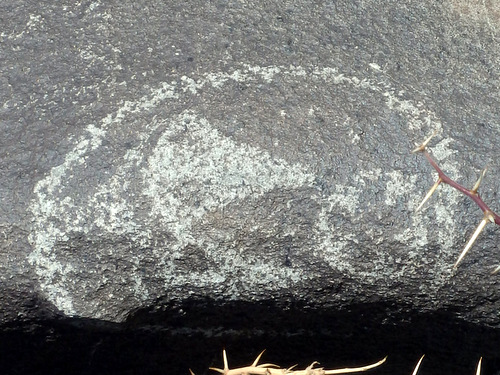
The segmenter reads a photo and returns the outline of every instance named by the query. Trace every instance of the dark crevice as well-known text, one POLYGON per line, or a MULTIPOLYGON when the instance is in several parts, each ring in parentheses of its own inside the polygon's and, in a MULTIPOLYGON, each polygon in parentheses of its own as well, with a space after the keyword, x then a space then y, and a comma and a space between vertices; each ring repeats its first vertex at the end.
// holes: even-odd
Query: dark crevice
POLYGON ((500 370, 500 330, 463 322, 450 311, 413 314, 411 307, 384 303, 357 305, 345 310, 321 309, 299 302, 278 305, 273 302, 234 302, 221 304, 210 300, 192 300, 182 303, 170 303, 137 311, 124 323, 119 324, 90 319, 62 318, 50 320, 24 322, 1 327, 0 338, 0 374, 187 374, 190 367, 198 375, 211 373, 208 366, 222 367, 221 350, 226 347, 231 367, 250 364, 261 350, 267 349, 262 360, 287 367, 297 363, 303 369, 316 359, 327 368, 364 365, 389 355, 387 363, 369 373, 380 374, 410 375, 421 354, 426 354, 419 375, 474 375, 478 359, 483 356, 483 375, 497 374, 500 370))

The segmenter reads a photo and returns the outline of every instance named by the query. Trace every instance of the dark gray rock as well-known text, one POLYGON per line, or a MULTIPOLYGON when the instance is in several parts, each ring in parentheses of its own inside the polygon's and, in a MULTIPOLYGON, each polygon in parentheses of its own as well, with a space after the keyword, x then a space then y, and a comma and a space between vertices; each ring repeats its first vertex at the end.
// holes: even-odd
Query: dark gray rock
POLYGON ((453 177, 471 187, 484 165, 490 165, 481 193, 491 207, 499 211, 500 171, 497 160, 500 141, 498 17, 494 10, 477 5, 470 11, 457 1, 346 1, 316 3, 196 2, 189 5, 170 2, 108 4, 101 1, 51 4, 2 2, 0 66, 1 123, 0 242, 1 323, 56 314, 121 322, 133 311, 167 301, 204 297, 222 301, 300 300, 325 308, 386 301, 411 305, 417 311, 449 310, 468 321, 495 326, 500 325, 499 278, 488 274, 500 261, 498 229, 487 228, 457 271, 451 267, 482 215, 476 206, 450 188, 442 188, 421 214, 413 212, 436 176, 424 159, 408 152, 435 129, 441 132, 430 148, 443 169, 453 177))

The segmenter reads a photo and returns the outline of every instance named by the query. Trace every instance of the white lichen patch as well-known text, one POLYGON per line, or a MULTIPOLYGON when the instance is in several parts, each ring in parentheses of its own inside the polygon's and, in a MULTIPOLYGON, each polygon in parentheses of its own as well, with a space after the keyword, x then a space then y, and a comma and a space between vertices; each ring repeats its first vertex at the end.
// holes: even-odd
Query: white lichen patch
POLYGON ((423 129, 432 129, 436 131, 441 131, 442 128, 442 124, 433 112, 425 108, 424 104, 420 102, 415 103, 415 102, 400 98, 405 93, 403 92, 396 94, 394 89, 390 88, 382 94, 386 99, 386 103, 389 108, 406 116, 408 120, 409 129, 415 131, 423 129))
POLYGON ((251 195, 255 198, 278 187, 284 188, 310 185, 314 176, 306 173, 302 167, 289 165, 282 161, 272 159, 268 153, 248 145, 239 145, 227 137, 222 137, 217 130, 213 129, 206 119, 200 118, 191 112, 185 112, 177 119, 163 124, 166 129, 148 160, 148 166, 142 173, 145 186, 144 192, 153 202, 153 214, 161 217, 164 223, 175 222, 178 227, 175 231, 179 238, 190 233, 185 230, 191 221, 201 218, 206 212, 221 208, 236 201, 240 201, 251 195), (196 198, 197 204, 195 208, 185 200, 196 198))
POLYGON ((402 172, 398 170, 385 173, 385 177, 388 178, 386 184, 385 197, 385 204, 388 206, 394 206, 398 198, 405 195, 407 192, 412 190, 415 185, 416 180, 416 176, 412 176, 409 180, 404 176, 402 172))
POLYGON ((366 185, 366 183, 374 182, 378 180, 383 176, 382 169, 380 168, 376 168, 372 170, 363 170, 359 171, 356 177, 356 182, 360 183, 361 184, 366 185))
MULTIPOLYGON (((257 66, 245 65, 247 70, 250 72, 260 76, 264 81, 268 83, 272 81, 274 76, 282 71, 282 68, 277 66, 271 66, 263 67, 257 66)), ((288 72, 288 69, 285 69, 284 72, 288 72)), ((298 74, 301 74, 301 71, 299 71, 298 74)))
MULTIPOLYGON (((321 257, 334 269, 353 275, 355 274, 355 268, 345 249, 352 243, 353 238, 353 234, 329 223, 329 219, 334 211, 335 205, 339 203, 339 196, 329 199, 328 204, 322 207, 313 230, 314 235, 319 239, 317 248, 315 252, 317 256, 321 257)), ((352 205, 357 207, 356 196, 351 196, 349 200, 354 201, 352 205)))
POLYGON ((42 20, 42 19, 41 15, 36 15, 30 14, 29 16, 29 20, 27 23, 27 29, 32 30, 37 28, 40 24, 42 20))
POLYGON ((432 151, 433 157, 434 155, 437 160, 441 160, 443 161, 455 153, 456 153, 456 151, 449 148, 450 143, 452 143, 452 139, 448 138, 446 138, 439 141, 439 142, 434 145, 432 145, 432 151))
MULTIPOLYGON (((455 180, 459 180, 461 176, 460 172, 460 168, 454 163, 450 161, 452 155, 456 153, 456 150, 452 150, 447 146, 454 141, 450 138, 445 138, 440 141, 431 147, 431 153, 434 158, 438 161, 441 169, 451 178, 455 180)), ((436 177, 437 179, 437 173, 435 173, 436 177)))

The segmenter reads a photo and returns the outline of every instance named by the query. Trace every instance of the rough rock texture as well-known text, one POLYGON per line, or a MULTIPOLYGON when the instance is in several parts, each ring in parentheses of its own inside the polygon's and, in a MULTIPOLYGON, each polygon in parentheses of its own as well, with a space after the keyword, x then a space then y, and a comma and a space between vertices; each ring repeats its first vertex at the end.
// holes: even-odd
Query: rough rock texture
POLYGON ((484 165, 490 166, 480 194, 498 213, 500 184, 499 49, 499 11, 492 3, 451 1, 344 1, 329 2, 267 1, 120 2, 76 1, 46 3, 3 1, 0 5, 0 115, 2 135, 0 142, 0 322, 6 324, 25 319, 63 316, 123 322, 135 311, 186 299, 209 298, 215 301, 299 301, 324 309, 347 308, 352 304, 392 302, 420 312, 449 311, 467 321, 494 327, 500 325, 499 276, 488 275, 500 261, 498 228, 488 227, 456 272, 451 267, 482 215, 474 204, 450 188, 443 187, 420 214, 413 211, 436 177, 425 159, 408 152, 434 130, 441 132, 431 146, 433 156, 450 176, 471 187, 484 165))

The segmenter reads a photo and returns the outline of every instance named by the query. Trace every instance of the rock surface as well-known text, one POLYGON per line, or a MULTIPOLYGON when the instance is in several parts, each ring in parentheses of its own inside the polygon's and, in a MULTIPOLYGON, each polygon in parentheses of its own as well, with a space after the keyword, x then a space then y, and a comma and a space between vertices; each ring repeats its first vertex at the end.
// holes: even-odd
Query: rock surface
POLYGON ((430 148, 442 169, 465 185, 472 186, 484 165, 490 168, 480 191, 485 201, 498 212, 500 184, 499 49, 499 11, 494 4, 453 1, 349 1, 291 2, 196 1, 189 4, 170 2, 68 2, 46 3, 3 1, 0 7, 1 20, 0 115, 2 134, 0 141, 0 233, 0 322, 5 324, 24 319, 64 316, 122 322, 135 311, 174 301, 203 298, 219 301, 302 301, 307 305, 325 308, 345 308, 353 304, 388 302, 407 305, 419 312, 447 310, 467 321, 495 327, 500 324, 499 277, 488 274, 500 261, 498 228, 488 227, 457 271, 451 267, 482 216, 477 206, 449 187, 442 188, 421 213, 413 212, 436 176, 425 160, 408 152, 434 130, 440 131, 430 148))

